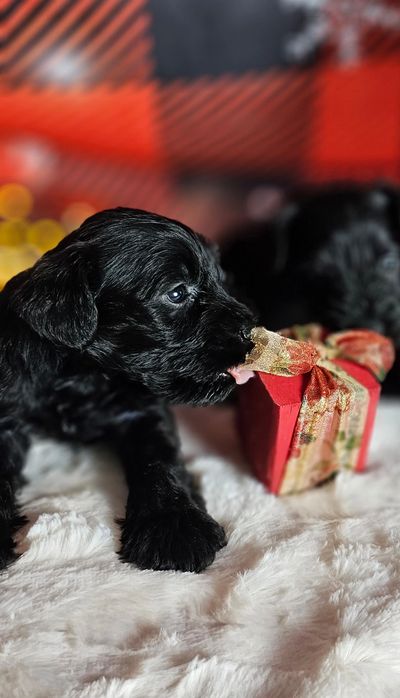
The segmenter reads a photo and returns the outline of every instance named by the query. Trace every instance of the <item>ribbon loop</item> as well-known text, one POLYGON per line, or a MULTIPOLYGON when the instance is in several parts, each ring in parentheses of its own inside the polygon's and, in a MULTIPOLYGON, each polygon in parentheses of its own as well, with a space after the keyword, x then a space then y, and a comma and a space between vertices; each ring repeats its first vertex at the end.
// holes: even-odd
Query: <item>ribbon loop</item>
POLYGON ((308 372, 321 360, 340 358, 348 359, 366 367, 375 375, 378 380, 382 381, 394 362, 395 354, 394 346, 391 340, 371 330, 350 330, 329 334, 325 332, 322 326, 314 324, 300 326, 296 325, 289 329, 282 330, 278 333, 269 331, 262 327, 255 327, 252 332, 252 339, 255 346, 246 359, 245 366, 252 370, 263 371, 275 375, 290 376, 308 372))
POLYGON ((317 347, 307 341, 297 341, 293 338, 289 338, 280 333, 271 332, 262 327, 257 327, 252 330, 251 338, 254 344, 254 348, 246 358, 245 367, 251 370, 262 371, 273 375, 288 376, 293 376, 309 372, 316 364, 320 357, 320 353, 317 347))

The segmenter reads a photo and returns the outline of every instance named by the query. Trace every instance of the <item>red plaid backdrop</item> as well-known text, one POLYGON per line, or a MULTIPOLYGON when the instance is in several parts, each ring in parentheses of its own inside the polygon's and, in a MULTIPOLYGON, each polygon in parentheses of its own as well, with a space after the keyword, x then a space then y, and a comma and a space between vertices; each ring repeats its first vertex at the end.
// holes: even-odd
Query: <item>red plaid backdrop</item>
POLYGON ((400 178, 400 8, 398 0, 321 0, 319 4, 306 0, 200 0, 9 0, 1 3, 0 181, 22 181, 34 191, 38 207, 55 214, 72 201, 87 201, 96 208, 122 204, 143 207, 172 215, 185 215, 179 193, 181 181, 196 175, 219 177, 219 181, 271 182, 281 184, 301 181, 316 182, 343 179, 400 178))

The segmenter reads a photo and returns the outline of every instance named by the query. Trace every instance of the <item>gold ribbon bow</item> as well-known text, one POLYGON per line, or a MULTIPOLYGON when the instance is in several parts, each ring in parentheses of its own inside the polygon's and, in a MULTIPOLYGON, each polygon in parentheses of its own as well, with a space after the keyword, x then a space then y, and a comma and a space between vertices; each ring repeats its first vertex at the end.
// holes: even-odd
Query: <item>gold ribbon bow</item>
POLYGON ((340 468, 355 469, 358 462, 368 411, 369 397, 368 389, 356 380, 336 363, 334 359, 347 359, 367 368, 378 380, 382 380, 394 362, 394 347, 390 340, 375 332, 368 330, 353 330, 327 335, 320 325, 304 325, 285 330, 278 334, 259 327, 253 329, 252 338, 255 346, 246 359, 245 368, 282 376, 292 376, 310 372, 310 377, 304 393, 280 489, 281 494, 296 492, 308 488, 325 479, 340 468))

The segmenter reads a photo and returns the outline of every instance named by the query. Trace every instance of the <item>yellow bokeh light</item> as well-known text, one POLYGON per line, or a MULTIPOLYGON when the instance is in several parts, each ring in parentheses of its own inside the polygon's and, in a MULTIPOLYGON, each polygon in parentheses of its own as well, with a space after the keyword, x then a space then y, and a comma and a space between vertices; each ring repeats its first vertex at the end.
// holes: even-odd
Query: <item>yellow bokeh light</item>
POLYGON ((31 193, 25 186, 20 184, 11 183, 0 186, 0 216, 7 219, 21 219, 27 217, 30 213, 33 207, 33 198, 31 193))
POLYGON ((6 245, 15 247, 25 242, 28 225, 27 221, 19 220, 9 220, 0 222, 0 245, 6 245))
POLYGON ((8 280, 21 271, 32 266, 44 252, 56 246, 66 234, 65 228, 56 220, 44 218, 35 221, 27 220, 33 208, 33 198, 29 190, 24 185, 13 183, 0 186, 0 290, 8 280))
POLYGON ((22 245, 18 247, 14 247, 0 246, 0 289, 4 286, 6 282, 16 274, 33 265, 41 254, 32 245, 22 245))
POLYGON ((61 216, 61 221, 65 229, 68 233, 78 228, 84 220, 95 213, 95 209, 89 204, 85 202, 75 202, 66 207, 61 216))
POLYGON ((26 235, 27 242, 38 247, 42 253, 56 246, 65 235, 65 230, 61 224, 54 220, 50 219, 39 219, 29 225, 26 235))

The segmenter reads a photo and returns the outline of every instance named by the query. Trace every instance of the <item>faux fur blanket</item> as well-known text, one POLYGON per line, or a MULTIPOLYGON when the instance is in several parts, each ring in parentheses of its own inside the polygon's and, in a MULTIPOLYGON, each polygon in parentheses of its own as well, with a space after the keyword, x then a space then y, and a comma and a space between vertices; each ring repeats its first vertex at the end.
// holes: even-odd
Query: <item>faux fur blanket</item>
POLYGON ((125 487, 117 464, 103 451, 74 451, 50 442, 36 444, 29 459, 28 476, 40 475, 26 486, 21 500, 30 523, 20 534, 21 559, 0 577, 0 698, 302 698, 400 697, 400 403, 388 401, 381 404, 367 474, 341 474, 334 482, 306 494, 279 499, 269 495, 249 473, 239 453, 230 410, 214 408, 180 412, 186 455, 201 480, 210 512, 225 526, 230 542, 204 574, 140 571, 120 562, 114 552, 118 546, 118 531, 113 519, 123 513, 125 487))

